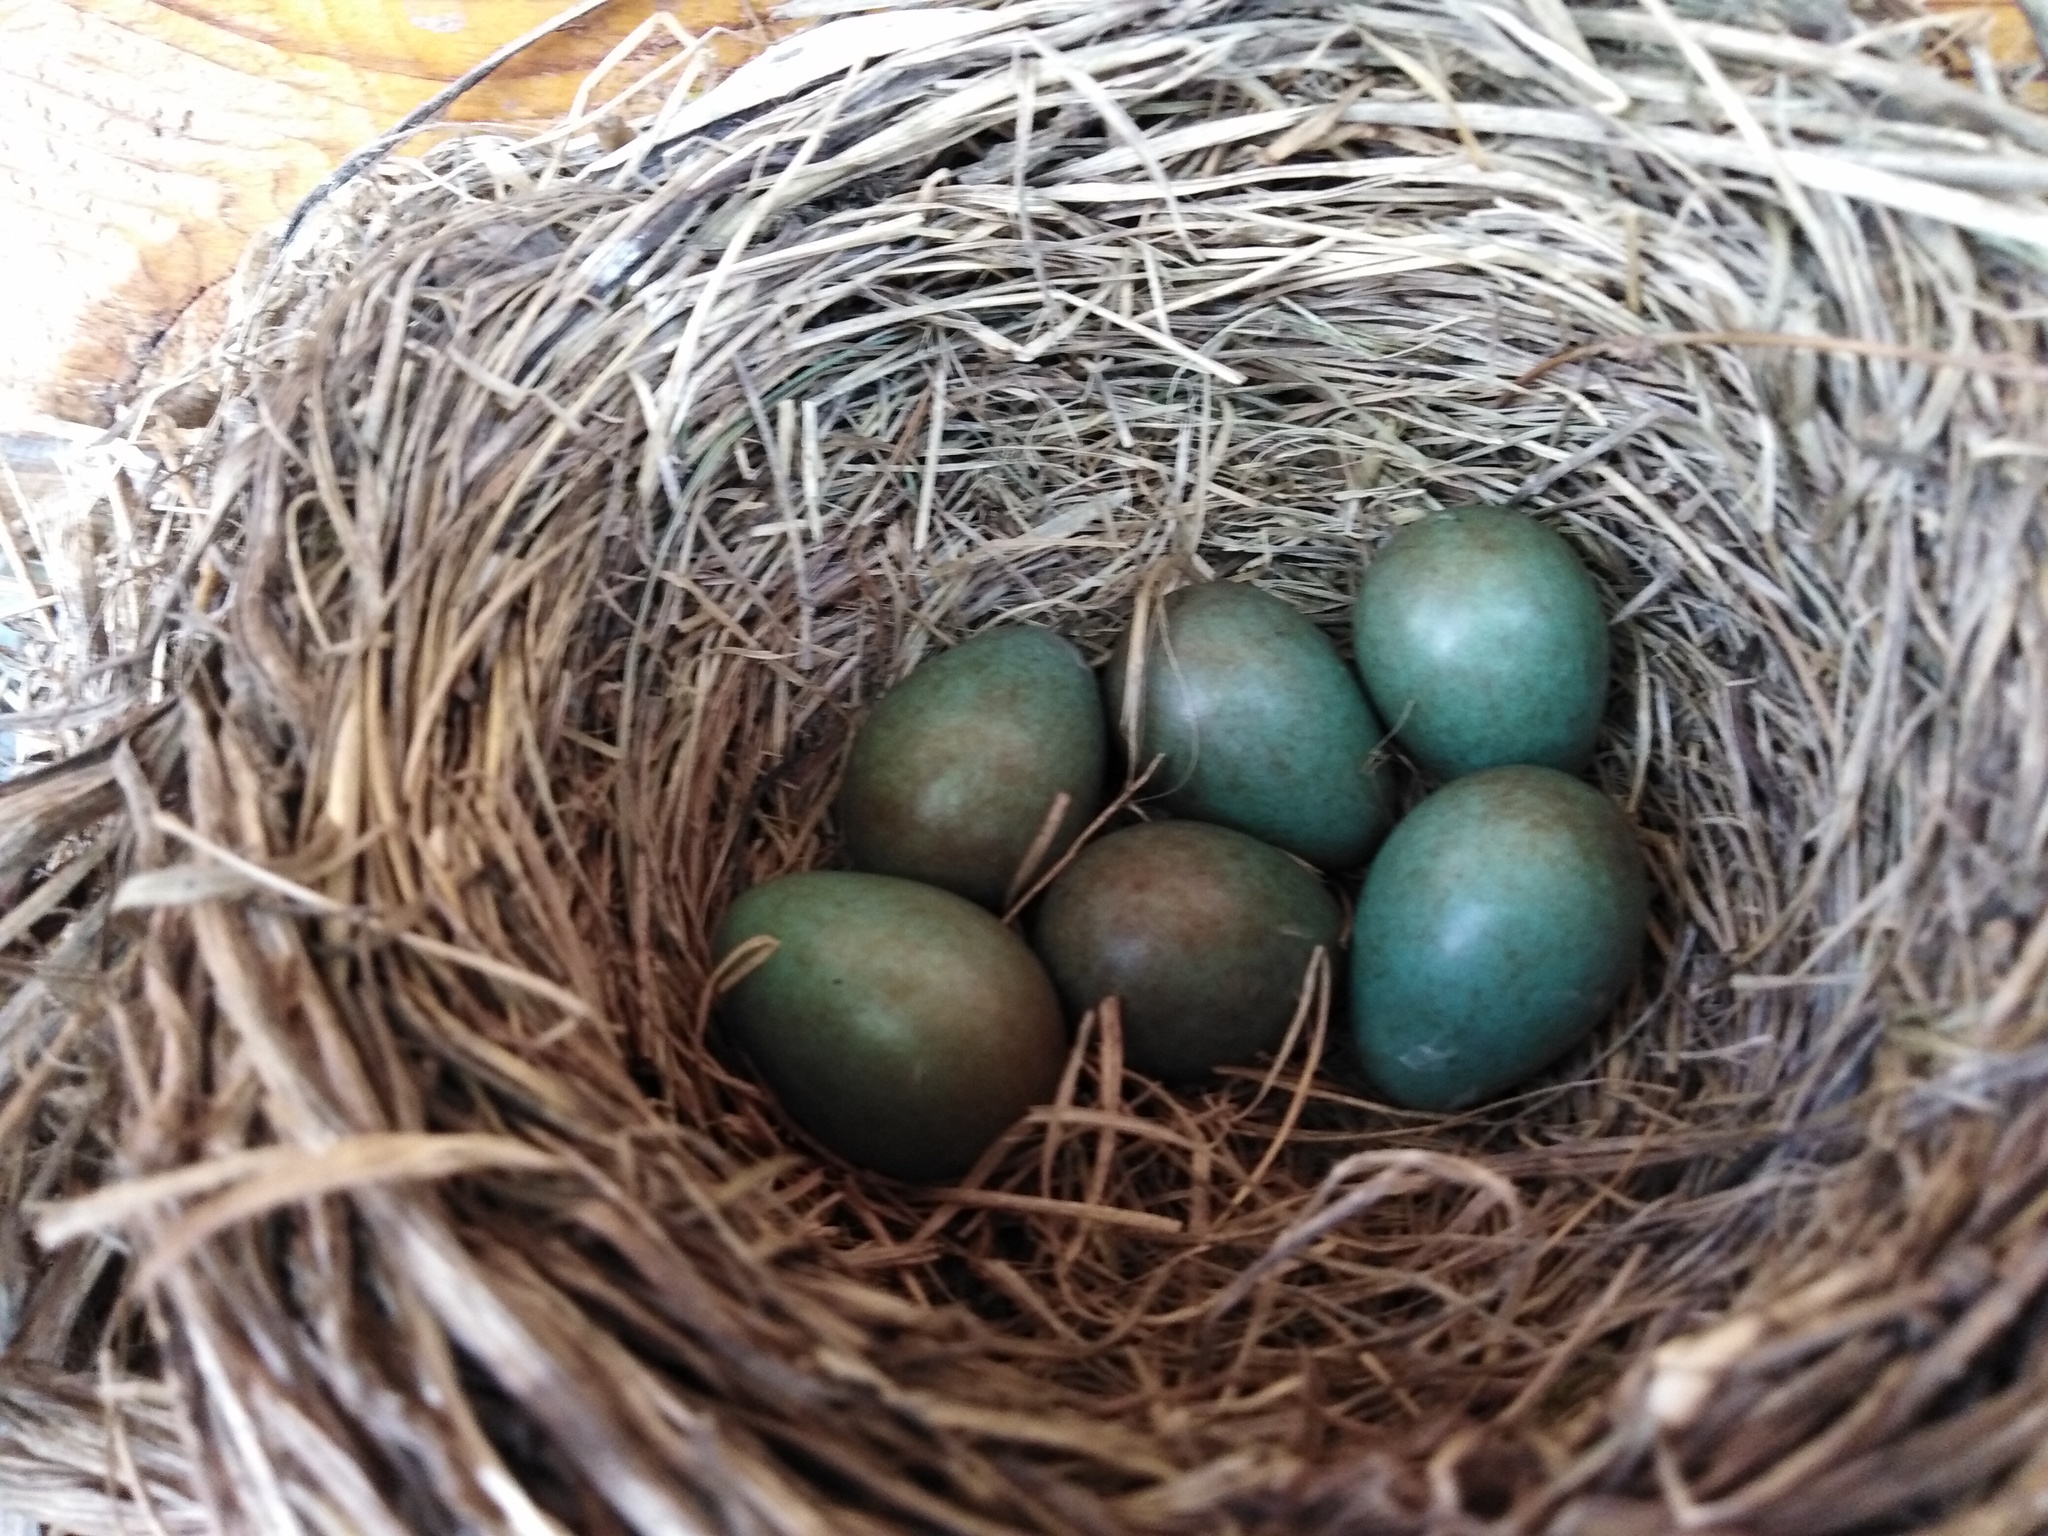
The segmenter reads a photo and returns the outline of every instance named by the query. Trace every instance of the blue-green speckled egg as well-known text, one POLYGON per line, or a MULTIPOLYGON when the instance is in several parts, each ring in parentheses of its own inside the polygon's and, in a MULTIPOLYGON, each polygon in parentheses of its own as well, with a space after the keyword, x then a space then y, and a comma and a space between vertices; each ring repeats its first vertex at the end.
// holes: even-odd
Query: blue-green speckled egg
POLYGON ((1608 1016, 1638 970, 1645 935, 1647 886, 1640 854, 1627 820, 1609 798, 1569 775, 1544 767, 1514 766, 1481 771, 1448 784, 1408 814, 1387 840, 1368 872, 1355 917, 1352 956, 1353 1025, 1363 1065, 1372 1082, 1393 1102, 1417 1109, 1453 1111, 1493 1098, 1554 1061, 1608 1016))
MULTIPOLYGON (((1232 827, 1326 869, 1360 865, 1384 836, 1393 816, 1393 793, 1379 754, 1385 732, 1358 683, 1330 641, 1308 618, 1281 599, 1242 583, 1216 582, 1175 591, 1158 608, 1147 642, 1143 713, 1134 764, 1141 768, 1157 753, 1166 757, 1147 789, 1175 814, 1232 827)), ((1111 720, 1121 722, 1129 635, 1107 669, 1111 720)))
POLYGON ((1068 795, 1068 807, 1038 869, 1048 868, 1102 806, 1107 736, 1093 675, 1075 646, 1054 633, 1022 625, 994 628, 926 661, 877 702, 855 737, 838 801, 838 822, 849 860, 859 870, 924 881, 993 908, 1000 907, 1059 794, 1068 795))
POLYGON ((797 1123, 848 1160, 908 1180, 937 1180, 957 1176, 1029 1108, 1054 1097, 1067 1045, 1059 1001, 1047 973, 1021 939, 982 908, 938 888, 880 875, 828 871, 789 875, 756 887, 735 901, 716 938, 721 960, 750 938, 768 934, 778 942, 774 954, 726 993, 719 1003, 720 1021, 797 1123))
POLYGON ((1601 604, 1583 563, 1562 536, 1519 512, 1471 505, 1428 516, 1394 533, 1366 570, 1354 609, 1354 652, 1369 696, 1418 765, 1443 780, 1505 763, 1533 763, 1578 773, 1590 763, 1604 708, 1610 649, 1601 604))

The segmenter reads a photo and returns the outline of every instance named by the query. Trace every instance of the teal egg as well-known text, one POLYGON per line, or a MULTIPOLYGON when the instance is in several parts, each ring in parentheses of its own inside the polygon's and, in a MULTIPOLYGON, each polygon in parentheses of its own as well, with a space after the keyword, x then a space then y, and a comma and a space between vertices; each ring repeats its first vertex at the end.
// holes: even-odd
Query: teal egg
POLYGON ((1355 915, 1352 954, 1353 1023, 1365 1073, 1388 1098, 1408 1107, 1451 1112, 1494 1097, 1549 1064, 1583 1038, 1612 1011, 1639 967, 1647 920, 1645 873, 1629 824, 1609 798, 1554 768, 1514 766, 1482 771, 1452 782, 1411 811, 1391 834, 1368 873, 1355 915))
POLYGON ((838 800, 838 822, 849 861, 858 869, 931 883, 992 908, 1001 908, 1058 795, 1065 793, 1070 802, 1039 870, 1049 867, 1101 808, 1107 737, 1093 674, 1076 648, 1056 634, 1022 625, 992 629, 926 661, 878 701, 855 737, 838 800))
POLYGON ((1562 536, 1524 515, 1492 507, 1470 506, 1428 516, 1395 532, 1366 570, 1354 609, 1354 651, 1368 694, 1416 763, 1442 780, 1503 764, 1532 763, 1578 773, 1590 763, 1604 708, 1609 663, 1607 630, 1597 593, 1583 564, 1562 536))
POLYGON ((1338 905, 1311 871, 1272 847, 1222 826, 1182 821, 1149 824, 1110 834, 1083 849, 1048 890, 1034 927, 1034 941, 1071 1013, 1077 1015, 1112 995, 1120 1001, 1126 1058, 1139 1072, 1169 1080, 1191 1078, 1279 1045, 1295 1011, 1310 956, 1318 946, 1334 953, 1343 923, 1338 905))
POLYGON ((926 1181, 956 1177, 1029 1108, 1054 1097, 1067 1050, 1059 1001, 1045 970, 1020 938, 980 907, 940 889, 890 877, 846 872, 812 872, 787 876, 753 888, 735 902, 715 939, 720 960, 748 939, 767 934, 779 941, 775 952, 720 999, 719 1017, 730 1038, 746 1053, 791 1119, 849 1161, 904 1179, 926 1181))
MULTIPOLYGON (((1378 752, 1386 732, 1334 645, 1311 621, 1284 601, 1246 584, 1216 582, 1175 591, 1161 603, 1149 633, 1135 765, 1141 768, 1158 753, 1166 759, 1147 787, 1174 814, 1234 828, 1326 869, 1362 864, 1392 823, 1393 793, 1378 752)), ((1129 634, 1107 670, 1111 719, 1122 722, 1129 634)))

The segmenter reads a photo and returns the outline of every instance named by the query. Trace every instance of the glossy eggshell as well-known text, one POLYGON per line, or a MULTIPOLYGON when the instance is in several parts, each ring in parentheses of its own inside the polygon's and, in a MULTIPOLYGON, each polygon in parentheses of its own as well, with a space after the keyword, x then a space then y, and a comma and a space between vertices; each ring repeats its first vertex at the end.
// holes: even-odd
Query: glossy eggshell
POLYGON ((1111 834, 1085 848, 1049 889, 1034 925, 1034 944, 1075 1016, 1113 994, 1120 1000, 1126 1058, 1138 1071, 1167 1080, 1187 1079, 1278 1046, 1295 1011, 1309 960, 1316 946, 1335 951, 1343 920, 1338 906, 1313 873, 1274 848, 1225 827, 1186 821, 1153 823, 1111 834))
POLYGON ((1626 818, 1609 799, 1580 781, 1551 768, 1516 766, 1482 771, 1453 782, 1412 810, 1390 836, 1369 870, 1355 915, 1352 954, 1353 1025, 1366 1075, 1392 1101, 1417 1109, 1455 1111, 1494 1097, 1553 1062, 1610 1014, 1639 968, 1645 932, 1647 888, 1640 854, 1626 818))
MULTIPOLYGON (((1141 769, 1157 753, 1166 757, 1147 790, 1177 815, 1231 827, 1329 870, 1353 867, 1364 861, 1392 823, 1393 792, 1379 753, 1386 732, 1356 680, 1327 636, 1284 600, 1247 585, 1217 582, 1178 590, 1165 599, 1148 634, 1143 716, 1134 764, 1141 769)), ((1129 646, 1128 634, 1106 673, 1111 719, 1121 723, 1129 646)))
POLYGON ((838 821, 849 861, 861 870, 922 881, 999 908, 1060 792, 1071 799, 1042 869, 1049 866, 1101 807, 1107 742, 1093 674, 1071 643, 1042 629, 1013 626, 990 630, 924 662, 877 702, 855 737, 838 800, 838 821))
POLYGON ((1531 763, 1577 773, 1590 763, 1604 708, 1609 661, 1608 634, 1599 599, 1585 566, 1562 536, 1523 514, 1474 505, 1428 516, 1394 534, 1366 570, 1354 608, 1354 652, 1368 694, 1417 764, 1442 780, 1505 763, 1531 763))
POLYGON ((720 999, 719 1019, 794 1121, 853 1163, 909 1180, 940 1180, 960 1174, 1027 1109, 1054 1096, 1067 1045, 1059 1001, 1044 968, 1021 940, 982 908, 936 888, 889 877, 843 871, 789 875, 750 890, 735 902, 715 940, 721 959, 750 937, 767 934, 780 941, 774 954, 720 999))

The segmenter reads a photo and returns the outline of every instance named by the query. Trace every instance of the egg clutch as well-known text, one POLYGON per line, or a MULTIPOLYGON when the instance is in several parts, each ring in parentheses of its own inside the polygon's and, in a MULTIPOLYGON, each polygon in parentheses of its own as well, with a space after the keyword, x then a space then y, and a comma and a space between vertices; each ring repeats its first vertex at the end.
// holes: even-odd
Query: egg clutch
POLYGON ((908 1180, 957 1177, 1028 1108, 1053 1098, 1067 1057, 1069 1021, 1114 996, 1133 1069, 1180 1083, 1278 1047, 1296 1013, 1315 952, 1348 962, 1349 1020, 1360 1066, 1380 1096, 1413 1110, 1456 1111, 1496 1097, 1558 1059, 1612 1011, 1639 967, 1647 920, 1645 874, 1631 826, 1611 800, 1580 779, 1595 750, 1608 681, 1607 625, 1588 572, 1562 537, 1525 515, 1478 505, 1430 515, 1397 531, 1366 569, 1351 615, 1355 669, 1317 625, 1277 596, 1224 580, 1174 591, 1127 632, 1099 681, 1072 643, 1038 627, 998 626, 927 661, 876 703, 854 737, 836 809, 848 870, 790 874, 742 894, 715 940, 735 979, 718 1001, 721 1024, 799 1126, 848 1160, 908 1180), (1147 818, 1073 846, 1103 811, 1112 740, 1125 744, 1147 818), (1440 786, 1398 820, 1390 747, 1440 786), (1326 880, 1363 870, 1346 948, 1343 909, 1326 880), (1056 869, 1019 934, 1000 917, 1056 869))

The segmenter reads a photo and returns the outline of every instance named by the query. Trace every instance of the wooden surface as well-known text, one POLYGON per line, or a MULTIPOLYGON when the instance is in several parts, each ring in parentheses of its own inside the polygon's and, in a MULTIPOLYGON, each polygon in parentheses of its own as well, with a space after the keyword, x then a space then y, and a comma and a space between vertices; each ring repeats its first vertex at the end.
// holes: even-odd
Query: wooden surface
MULTIPOLYGON (((494 50, 566 8, 563 0, 0 0, 0 379, 0 432, 33 427, 39 416, 100 424, 112 400, 155 349, 202 346, 220 322, 221 285, 254 234, 279 219, 326 171, 494 50)), ((453 117, 527 124, 558 119, 587 73, 657 8, 646 0, 616 0, 576 26, 533 47, 463 99, 453 117)), ((719 54, 734 63, 765 35, 742 0, 687 0, 659 6, 693 34, 722 25, 736 30, 719 54)), ((674 42, 657 36, 598 93, 624 86, 674 42)))
MULTIPOLYGON (((1922 0, 1928 13, 1955 26, 1953 34, 1932 40, 1929 50, 1932 60, 1961 78, 1973 78, 1984 64, 1997 71, 2031 71, 2041 59, 2036 29, 2048 29, 2048 0, 1922 0)), ((2038 111, 2048 111, 2048 82, 2037 77, 2017 87, 2015 98, 2038 111)))

